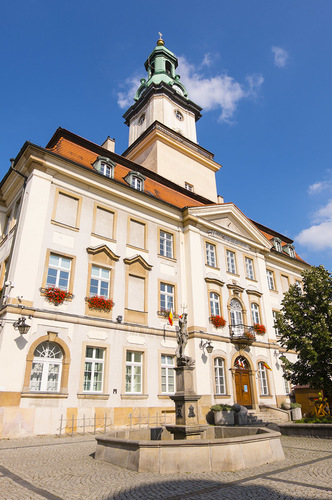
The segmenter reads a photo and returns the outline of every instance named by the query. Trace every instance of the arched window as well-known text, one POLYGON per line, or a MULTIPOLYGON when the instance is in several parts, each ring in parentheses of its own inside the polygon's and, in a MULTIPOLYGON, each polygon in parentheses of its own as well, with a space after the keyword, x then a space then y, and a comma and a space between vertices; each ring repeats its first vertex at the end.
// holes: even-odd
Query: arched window
POLYGON ((260 385, 260 390, 262 396, 267 395, 269 394, 266 367, 264 362, 259 362, 258 365, 258 370, 260 385))
POLYGON ((224 361, 222 358, 218 357, 217 356, 214 360, 215 385, 216 394, 226 394, 225 376, 225 372, 224 361))
POLYGON ((221 315, 220 314, 220 298, 218 294, 214 292, 210 292, 210 308, 211 316, 221 315))
POLYGON ((259 308, 258 304, 254 303, 251 304, 251 309, 252 319, 253 325, 261 323, 260 322, 259 308))
POLYGON ((241 303, 236 299, 232 299, 230 302, 230 311, 231 321, 232 335, 235 336, 239 336, 243 335, 244 331, 242 308, 241 303))
POLYGON ((38 345, 35 350, 32 365, 30 379, 30 385, 29 390, 33 392, 59 392, 60 390, 61 373, 62 369, 63 353, 61 348, 57 343, 46 341, 38 345))
POLYGON ((170 62, 168 61, 167 60, 165 65, 166 73, 170 76, 172 76, 172 66, 170 62))

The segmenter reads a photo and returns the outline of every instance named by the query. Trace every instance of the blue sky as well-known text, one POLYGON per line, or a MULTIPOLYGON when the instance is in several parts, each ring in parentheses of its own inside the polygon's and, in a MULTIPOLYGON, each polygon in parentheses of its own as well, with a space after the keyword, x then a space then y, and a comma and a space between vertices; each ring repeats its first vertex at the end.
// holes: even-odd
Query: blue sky
POLYGON ((181 3, 177 1, 113 2, 108 0, 55 2, 42 0, 14 1, 2 3, 0 26, 0 52, 2 75, 0 82, 0 176, 9 169, 9 159, 17 155, 26 139, 44 147, 59 125, 100 145, 108 135, 116 140, 116 152, 121 154, 128 145, 128 131, 122 116, 131 99, 141 77, 145 77, 144 62, 154 47, 161 30, 166 45, 180 60, 178 71, 193 100, 203 107, 203 116, 197 124, 198 140, 201 145, 215 154, 215 160, 224 166, 217 176, 218 191, 227 202, 232 201, 249 217, 295 240, 296 251, 310 263, 332 269, 332 165, 331 161, 332 71, 331 61, 332 47, 331 25, 332 5, 331 0, 210 0, 181 3))

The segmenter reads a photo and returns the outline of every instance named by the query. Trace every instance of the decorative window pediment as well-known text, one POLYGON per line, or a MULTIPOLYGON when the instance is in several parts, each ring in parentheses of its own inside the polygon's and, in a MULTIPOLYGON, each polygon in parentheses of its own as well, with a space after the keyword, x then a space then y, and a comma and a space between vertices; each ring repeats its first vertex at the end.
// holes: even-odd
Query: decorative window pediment
POLYGON ((147 270, 151 270, 153 266, 147 263, 147 261, 140 255, 136 255, 136 256, 129 258, 125 258, 123 259, 125 264, 130 265, 135 264, 133 263, 138 263, 144 268, 147 270))
POLYGON ((144 182, 146 178, 144 175, 136 171, 130 171, 124 178, 125 180, 129 185, 135 189, 140 191, 144 191, 144 182))
POLYGON ((102 253, 106 254, 108 258, 114 261, 118 261, 120 257, 115 254, 112 250, 105 245, 99 245, 101 246, 93 247, 89 247, 86 249, 88 254, 97 255, 102 253))
POLYGON ((114 168, 116 164, 115 162, 106 157, 100 156, 99 155, 93 164, 94 169, 96 170, 103 175, 112 179, 114 178, 114 168))

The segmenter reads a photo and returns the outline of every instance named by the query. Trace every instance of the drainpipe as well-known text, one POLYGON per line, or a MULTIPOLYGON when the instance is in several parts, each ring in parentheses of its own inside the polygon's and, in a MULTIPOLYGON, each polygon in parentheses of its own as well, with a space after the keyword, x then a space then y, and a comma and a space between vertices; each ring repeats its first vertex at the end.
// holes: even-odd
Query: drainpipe
MULTIPOLYGON (((5 281, 8 280, 11 264, 12 256, 14 251, 17 235, 20 218, 24 199, 23 200, 27 181, 28 177, 19 171, 14 168, 15 159, 11 157, 10 161, 11 163, 10 170, 13 171, 19 175, 24 178, 24 180, 21 192, 21 200, 17 216, 15 231, 13 237, 9 255, 7 259, 8 263, 5 275, 4 277, 5 281)), ((0 310, 5 306, 4 302, 5 292, 5 286, 4 284, 0 299, 0 310)))

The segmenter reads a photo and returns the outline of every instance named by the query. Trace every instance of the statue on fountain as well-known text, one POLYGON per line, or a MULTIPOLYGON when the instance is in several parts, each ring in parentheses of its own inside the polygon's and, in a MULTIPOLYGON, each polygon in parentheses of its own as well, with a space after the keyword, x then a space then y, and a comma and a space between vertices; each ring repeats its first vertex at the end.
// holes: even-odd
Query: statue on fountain
POLYGON ((176 350, 177 366, 194 366, 195 363, 194 359, 184 354, 184 351, 188 341, 187 320, 187 313, 183 313, 179 318, 179 325, 177 331, 177 342, 178 346, 176 350))

